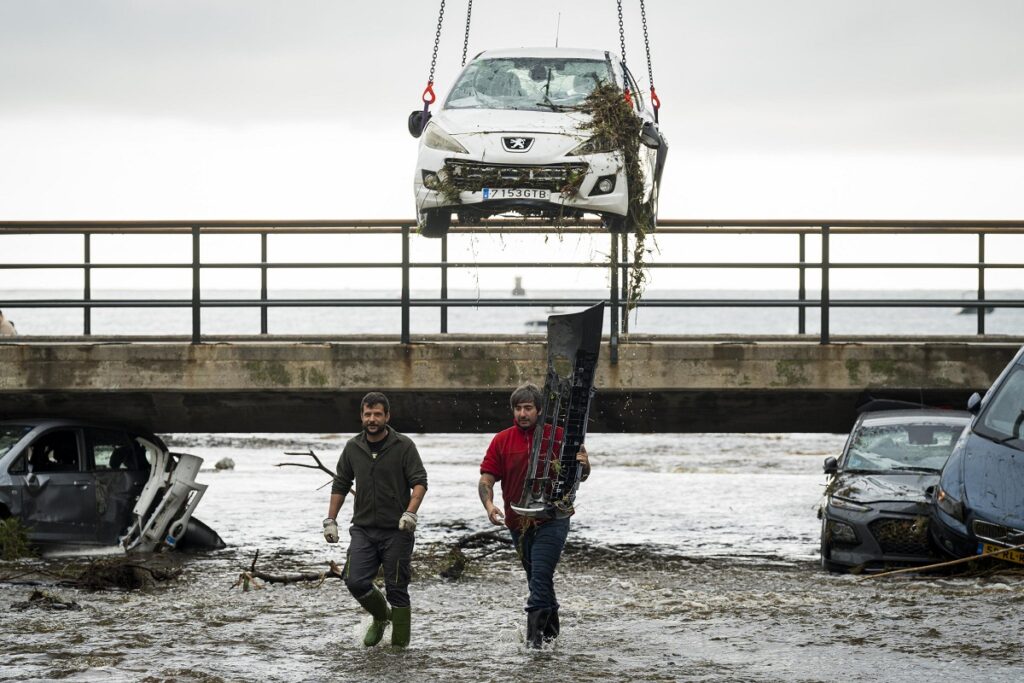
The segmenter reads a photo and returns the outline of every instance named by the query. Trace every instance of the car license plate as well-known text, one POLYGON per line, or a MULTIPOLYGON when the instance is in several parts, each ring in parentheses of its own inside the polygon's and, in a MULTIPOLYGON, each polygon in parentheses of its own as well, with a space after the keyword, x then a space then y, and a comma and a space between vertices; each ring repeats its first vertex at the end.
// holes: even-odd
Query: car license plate
MULTIPOLYGON (((1018 550, 1010 550, 994 556, 994 559, 1000 559, 1020 564, 1024 564, 1024 551, 1018 550)), ((978 555, 1002 550, 1003 546, 985 543, 979 543, 978 555)))
POLYGON ((550 197, 550 191, 545 189, 512 188, 482 188, 482 195, 484 200, 495 199, 529 199, 548 200, 550 197))

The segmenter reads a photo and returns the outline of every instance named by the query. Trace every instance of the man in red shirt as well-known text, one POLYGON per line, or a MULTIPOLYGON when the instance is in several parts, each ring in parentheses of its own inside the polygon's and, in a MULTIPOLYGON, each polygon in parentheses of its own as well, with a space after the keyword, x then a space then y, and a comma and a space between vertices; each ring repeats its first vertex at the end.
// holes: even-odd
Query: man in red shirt
MULTIPOLYGON (((506 525, 510 530, 527 577, 529 589, 527 604, 527 646, 540 648, 542 640, 551 640, 559 634, 558 603, 554 592, 553 576, 567 537, 572 510, 557 513, 554 519, 543 520, 517 515, 510 506, 521 498, 530 461, 534 430, 539 418, 539 408, 542 404, 542 393, 536 385, 524 384, 513 392, 510 399, 514 422, 513 426, 500 432, 493 438, 480 467, 479 495, 491 524, 506 525), (493 488, 496 481, 501 481, 504 512, 493 503, 493 488)), ((577 459, 583 466, 580 482, 586 480, 591 472, 586 449, 581 444, 577 459)), ((561 450, 561 429, 555 432, 555 455, 561 450)))

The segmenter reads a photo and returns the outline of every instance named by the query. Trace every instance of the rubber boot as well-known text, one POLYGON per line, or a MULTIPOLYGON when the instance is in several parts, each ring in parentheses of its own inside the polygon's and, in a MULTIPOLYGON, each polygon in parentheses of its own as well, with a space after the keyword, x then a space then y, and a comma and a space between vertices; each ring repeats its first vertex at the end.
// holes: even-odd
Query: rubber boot
POLYGON ((548 609, 539 609, 528 612, 526 642, 526 647, 539 649, 542 644, 544 636, 544 631, 548 624, 552 610, 548 609))
POLYGON ((357 599, 361 606, 373 616, 373 620, 364 637, 364 645, 370 647, 379 643, 383 637, 386 625, 392 618, 392 612, 383 594, 374 585, 368 593, 357 599))
POLYGON ((549 618, 543 630, 543 638, 544 642, 549 642, 557 638, 560 632, 558 609, 556 608, 551 610, 549 618))
POLYGON ((392 624, 391 645, 398 647, 408 647, 410 640, 411 607, 392 607, 392 624))

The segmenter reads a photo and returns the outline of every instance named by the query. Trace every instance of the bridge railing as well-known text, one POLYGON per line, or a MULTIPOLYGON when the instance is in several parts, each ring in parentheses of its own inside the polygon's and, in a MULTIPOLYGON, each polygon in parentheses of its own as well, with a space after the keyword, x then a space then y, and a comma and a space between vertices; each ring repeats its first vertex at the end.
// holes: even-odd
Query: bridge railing
MULTIPOLYGON (((660 220, 655 235, 722 235, 733 234, 796 235, 797 251, 792 261, 660 261, 638 264, 630 259, 636 236, 610 234, 597 223, 586 221, 556 228, 562 234, 604 234, 609 241, 609 256, 601 261, 455 262, 448 260, 448 237, 440 240, 440 260, 425 261, 410 259, 410 241, 420 238, 412 221, 394 220, 331 221, 136 221, 0 222, 0 270, 78 270, 83 275, 81 299, 14 299, 0 294, 0 310, 24 308, 82 309, 84 336, 92 335, 92 310, 103 308, 190 308, 192 313, 191 342, 203 342, 202 309, 256 307, 260 312, 260 335, 268 335, 268 309, 279 307, 335 307, 392 306, 401 309, 400 342, 410 343, 410 311, 417 306, 439 310, 439 333, 448 334, 448 309, 458 307, 535 307, 587 305, 593 300, 500 298, 451 298, 448 289, 449 271, 456 268, 586 268, 607 270, 612 358, 616 358, 619 338, 628 331, 627 308, 785 308, 796 310, 798 334, 807 335, 807 310, 819 311, 820 323, 817 340, 826 345, 831 340, 830 311, 841 308, 957 308, 976 311, 976 333, 984 336, 986 308, 1024 308, 1024 300, 986 298, 986 272, 997 269, 1022 269, 1024 263, 986 262, 986 236, 996 234, 1024 234, 1024 221, 676 220, 660 220), (779 269, 796 271, 798 282, 796 298, 643 298, 631 301, 628 284, 632 270, 640 267, 654 269, 779 269), (974 299, 836 298, 831 294, 830 277, 835 270, 962 269, 977 271, 977 291, 974 299), (268 272, 274 269, 313 269, 317 268, 398 269, 401 275, 400 297, 387 301, 352 298, 309 299, 268 297, 268 272), (913 262, 833 262, 830 255, 831 238, 844 234, 925 235, 973 235, 977 245, 977 260, 913 262), (285 262, 269 259, 268 236, 282 234, 401 235, 401 260, 396 262, 285 262), (170 269, 191 270, 191 296, 187 299, 100 299, 93 297, 92 276, 95 271, 113 269, 170 269), (191 261, 178 263, 97 262, 92 259, 92 237, 98 234, 191 234, 191 261), (3 261, 4 236, 28 234, 77 235, 83 239, 83 259, 76 262, 3 261), (260 271, 260 298, 246 299, 204 299, 200 282, 203 269, 251 269, 260 271), (259 262, 218 262, 202 260, 201 236, 213 234, 251 234, 260 238, 259 262), (413 297, 410 287, 410 274, 417 269, 437 270, 441 279, 437 298, 413 297), (807 275, 817 271, 820 282, 818 298, 808 297, 807 275), (808 236, 815 236, 819 254, 808 253, 808 236)), ((455 226, 451 235, 551 233, 555 228, 539 222, 499 220, 480 226, 455 226)))

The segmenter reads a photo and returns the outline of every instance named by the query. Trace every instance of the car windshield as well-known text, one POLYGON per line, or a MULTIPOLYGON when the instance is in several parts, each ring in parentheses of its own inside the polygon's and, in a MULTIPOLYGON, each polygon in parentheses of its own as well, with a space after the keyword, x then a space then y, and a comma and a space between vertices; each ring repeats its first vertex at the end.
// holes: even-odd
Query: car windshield
POLYGON ((26 434, 33 428, 31 426, 19 425, 6 425, 0 427, 0 458, 4 455, 26 434))
POLYGON ((445 105, 448 109, 492 109, 548 111, 563 111, 577 108, 599 83, 613 80, 610 63, 605 60, 538 58, 486 58, 476 60, 467 67, 451 91, 445 105))
POLYGON ((1024 434, 1024 368, 1016 366, 1002 384, 987 406, 976 430, 995 441, 1011 442, 1016 448, 1021 442, 1021 438, 1024 434))
POLYGON ((911 423, 913 424, 892 424, 863 427, 855 434, 842 469, 874 472, 913 471, 941 471, 965 425, 911 423))

